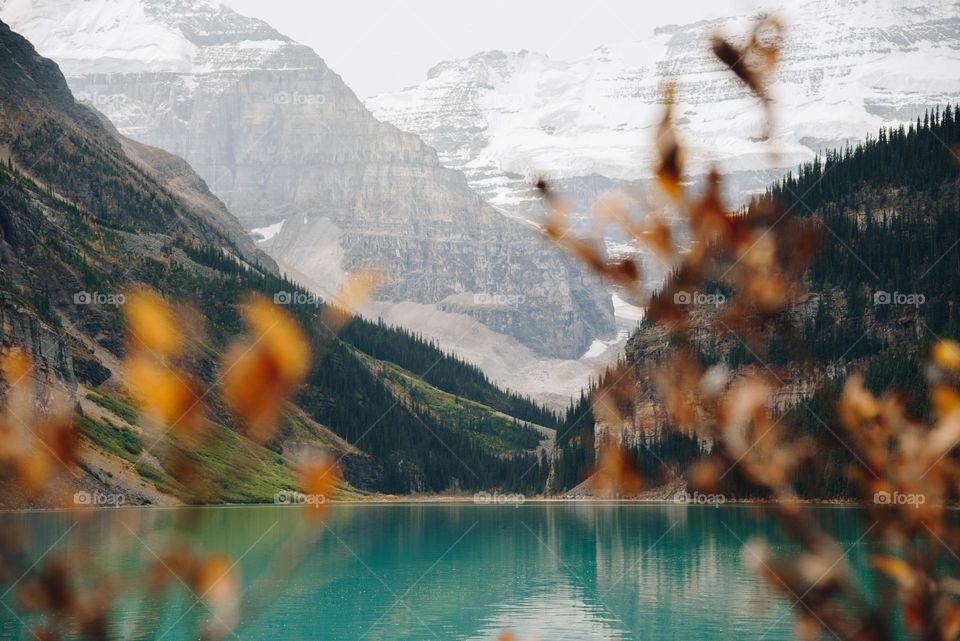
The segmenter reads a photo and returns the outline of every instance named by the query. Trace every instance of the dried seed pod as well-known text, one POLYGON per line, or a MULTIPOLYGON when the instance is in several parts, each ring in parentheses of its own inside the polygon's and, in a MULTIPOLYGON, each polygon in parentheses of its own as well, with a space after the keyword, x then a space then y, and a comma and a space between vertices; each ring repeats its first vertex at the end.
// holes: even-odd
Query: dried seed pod
POLYGON ((674 91, 674 86, 671 82, 664 89, 664 101, 666 105, 664 115, 658 127, 655 140, 659 161, 656 173, 659 185, 673 200, 679 200, 683 194, 681 182, 683 167, 683 152, 675 131, 673 119, 674 91))

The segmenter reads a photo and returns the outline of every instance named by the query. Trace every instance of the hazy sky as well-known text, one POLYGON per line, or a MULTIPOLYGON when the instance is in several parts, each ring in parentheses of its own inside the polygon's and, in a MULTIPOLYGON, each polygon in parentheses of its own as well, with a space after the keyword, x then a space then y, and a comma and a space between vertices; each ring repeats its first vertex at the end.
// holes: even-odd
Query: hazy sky
POLYGON ((683 24, 707 18, 744 13, 756 7, 771 5, 770 0, 311 0, 221 0, 240 13, 262 19, 290 37, 312 47, 363 98, 376 93, 395 90, 420 82, 429 68, 439 61, 465 57, 489 49, 515 50, 526 49, 543 52, 555 58, 566 59, 582 56, 602 44, 640 39, 650 34, 655 27, 667 24, 683 24))

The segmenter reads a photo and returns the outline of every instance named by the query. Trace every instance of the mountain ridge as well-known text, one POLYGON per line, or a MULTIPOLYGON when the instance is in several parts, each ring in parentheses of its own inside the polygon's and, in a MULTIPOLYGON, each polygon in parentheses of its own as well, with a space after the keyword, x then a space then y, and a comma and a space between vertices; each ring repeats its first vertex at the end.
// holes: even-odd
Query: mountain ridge
MULTIPOLYGON (((646 319, 626 344, 627 373, 633 374, 628 407, 619 426, 608 413, 593 415, 589 395, 583 394, 559 426, 554 492, 573 490, 589 474, 605 438, 615 434, 648 485, 668 486, 685 473, 693 481, 698 463, 708 459, 712 445, 696 430, 671 424, 670 399, 657 368, 688 349, 692 360, 733 387, 756 370, 771 378, 770 411, 792 434, 808 438, 813 453, 791 472, 790 483, 802 498, 812 500, 852 499, 852 479, 847 473, 858 461, 857 445, 841 441, 840 398, 844 383, 859 373, 870 393, 903 403, 905 415, 926 425, 926 418, 942 410, 935 391, 943 381, 931 373, 928 357, 935 344, 960 336, 960 311, 951 297, 960 285, 960 161, 955 150, 960 143, 960 107, 948 105, 931 110, 906 127, 885 128, 856 145, 828 152, 788 173, 737 215, 746 216, 781 210, 824 229, 812 262, 797 284, 799 295, 782 313, 782 323, 755 333, 743 330, 754 320, 727 326, 723 305, 701 305, 690 311, 689 325, 703 330, 687 342, 673 333, 669 323, 646 319)), ((729 477, 716 489, 729 498, 757 498, 756 489, 738 481, 737 466, 731 466, 729 477)), ((594 387, 608 390, 624 371, 607 372, 594 387)), ((730 284, 707 280, 704 291, 726 291, 730 284)), ((658 292, 651 304, 664 308, 673 294, 658 292)))
MULTIPOLYGON (((406 407, 358 359, 350 342, 331 338, 321 327, 323 313, 347 314, 326 305, 288 305, 287 310, 305 329, 315 356, 305 382, 284 409, 278 433, 263 445, 247 438, 237 419, 214 394, 203 402, 211 440, 196 451, 175 437, 165 438, 131 406, 131 388, 122 362, 128 350, 123 312, 125 292, 146 287, 174 302, 189 348, 182 367, 195 379, 215 388, 225 343, 241 330, 240 306, 251 291, 269 298, 283 291, 305 296, 310 292, 261 263, 242 260, 223 225, 225 208, 214 197, 196 209, 189 201, 204 194, 201 183, 188 184, 182 201, 179 182, 168 183, 126 153, 138 146, 126 143, 89 107, 74 101, 56 64, 39 56, 29 42, 0 21, 0 81, 6 89, 0 97, 0 269, 0 337, 4 348, 22 347, 36 364, 32 376, 42 388, 41 406, 50 403, 56 389, 73 403, 80 467, 67 477, 71 490, 122 492, 132 502, 259 502, 271 500, 274 493, 294 488, 299 455, 324 449, 338 458, 346 477, 345 492, 426 492, 499 485, 512 467, 528 468, 533 453, 492 451, 478 435, 464 432, 426 408, 422 416, 406 407), (177 476, 177 460, 192 459, 200 473, 195 488, 177 476), (461 467, 466 459, 479 473, 461 467)), ((388 347, 411 362, 442 358, 433 346, 384 326, 359 319, 349 330, 352 341, 388 347)), ((452 380, 463 376, 469 396, 488 395, 500 404, 537 415, 543 410, 528 400, 507 394, 455 359, 441 365, 452 380)), ((19 496, 0 496, 6 506, 38 506, 19 496)), ((174 175, 195 181, 188 165, 176 165, 174 175)))
POLYGON ((283 269, 323 296, 335 293, 347 273, 376 262, 387 277, 374 297, 388 303, 411 302, 433 306, 438 324, 458 322, 444 306, 456 298, 455 313, 470 316, 499 333, 511 336, 543 356, 578 358, 594 340, 615 335, 613 305, 602 283, 542 241, 534 228, 503 216, 482 201, 459 172, 442 166, 434 151, 416 136, 374 118, 348 86, 311 49, 284 38, 263 22, 201 1, 145 0, 121 5, 111 0, 46 0, 36 3, 8 0, 0 6, 0 13, 64 60, 72 91, 102 109, 124 135, 184 157, 248 229, 282 223, 278 234, 261 245, 283 269), (503 308, 483 302, 497 296, 524 298, 525 304, 503 308), (138 49, 130 34, 141 31, 146 44, 138 49))
MULTIPOLYGON (((679 130, 686 144, 691 178, 704 175, 715 163, 730 178, 727 196, 742 204, 787 170, 825 150, 857 140, 883 126, 909 121, 925 109, 960 97, 960 87, 951 71, 960 61, 960 11, 952 0, 928 3, 883 1, 838 3, 810 0, 784 9, 787 37, 770 90, 780 119, 773 135, 780 153, 772 160, 763 145, 760 118, 748 91, 723 73, 723 68, 708 51, 712 32, 743 33, 751 16, 745 15, 658 27, 649 38, 632 42, 604 44, 578 59, 558 60, 532 52, 489 51, 433 65, 424 82, 404 90, 369 97, 365 102, 377 116, 419 134, 437 149, 444 164, 464 170, 475 188, 500 209, 530 217, 541 212, 523 187, 530 174, 571 181, 570 190, 593 190, 583 179, 594 173, 646 191, 654 162, 653 135, 662 113, 660 86, 670 78, 676 85, 679 130)), ((574 196, 577 205, 589 207, 590 199, 574 196)))

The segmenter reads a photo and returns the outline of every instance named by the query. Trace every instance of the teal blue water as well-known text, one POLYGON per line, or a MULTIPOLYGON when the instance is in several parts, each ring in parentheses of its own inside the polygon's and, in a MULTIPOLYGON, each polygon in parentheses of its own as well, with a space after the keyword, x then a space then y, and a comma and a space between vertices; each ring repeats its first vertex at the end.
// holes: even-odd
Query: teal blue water
MULTIPOLYGON (((85 577, 97 572, 122 572, 133 587, 145 573, 137 569, 169 549, 193 546, 204 552, 223 552, 235 560, 243 602, 233 640, 413 640, 495 639, 499 630, 512 629, 516 637, 556 641, 614 639, 706 641, 791 639, 790 603, 764 590, 742 561, 743 542, 762 535, 777 549, 790 551, 762 507, 529 503, 522 506, 423 504, 330 506, 321 519, 311 518, 308 509, 281 506, 179 509, 129 509, 93 512, 82 518, 70 513, 3 514, 0 524, 29 532, 30 550, 25 566, 37 559, 65 558, 85 577)), ((125 585, 109 622, 113 637, 173 641, 198 638, 199 625, 212 620, 209 609, 181 585, 153 595, 125 585)), ((862 572, 869 552, 862 539, 866 526, 858 509, 810 507, 842 545, 852 566, 862 572)), ((0 639, 30 638, 7 608, 0 608, 0 639)), ((24 620, 13 588, 1 600, 24 620)))

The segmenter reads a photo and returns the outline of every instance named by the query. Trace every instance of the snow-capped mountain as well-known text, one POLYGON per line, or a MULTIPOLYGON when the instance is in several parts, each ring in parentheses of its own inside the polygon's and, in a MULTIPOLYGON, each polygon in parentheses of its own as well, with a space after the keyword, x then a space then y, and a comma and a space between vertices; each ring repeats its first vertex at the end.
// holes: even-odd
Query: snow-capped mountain
POLYGON ((0 18, 33 42, 39 52, 60 64, 76 97, 104 112, 124 135, 184 157, 247 228, 261 230, 261 246, 292 276, 325 295, 337 290, 346 273, 374 262, 388 278, 377 294, 383 303, 428 306, 432 323, 477 321, 543 355, 577 358, 597 339, 615 336, 612 300, 601 284, 539 238, 531 226, 505 217, 486 204, 469 186, 462 172, 443 167, 434 151, 414 135, 377 120, 317 54, 261 22, 205 0, 0 0, 0 18))
POLYGON ((913 119, 926 108, 960 98, 960 3, 953 0, 810 0, 785 8, 786 45, 772 90, 778 120, 773 141, 780 156, 771 160, 768 144, 762 141, 761 113, 754 98, 712 57, 709 38, 717 31, 730 37, 748 34, 752 15, 659 28, 647 41, 605 45, 581 60, 559 61, 538 53, 491 51, 434 66, 423 83, 398 92, 373 96, 365 102, 376 116, 418 134, 438 151, 444 164, 465 171, 472 185, 496 206, 522 214, 529 199, 528 183, 531 173, 552 176, 593 197, 612 183, 608 179, 642 181, 652 173, 654 129, 663 112, 661 85, 667 77, 677 82, 678 122, 688 148, 691 175, 702 174, 714 163, 731 176, 738 196, 764 187, 775 174, 769 167, 788 168, 811 159, 816 152, 875 132, 880 126, 913 119))

